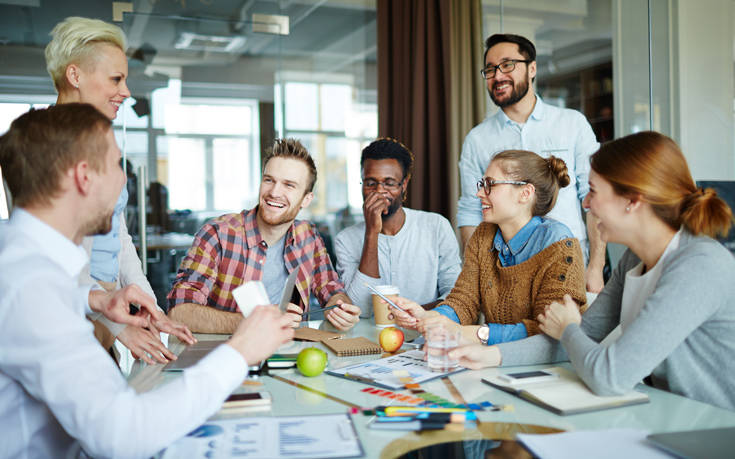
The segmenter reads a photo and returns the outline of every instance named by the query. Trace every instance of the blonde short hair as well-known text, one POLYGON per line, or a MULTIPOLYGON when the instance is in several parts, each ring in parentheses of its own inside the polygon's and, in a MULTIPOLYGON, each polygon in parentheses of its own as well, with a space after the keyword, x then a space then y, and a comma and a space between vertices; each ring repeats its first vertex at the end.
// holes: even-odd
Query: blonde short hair
POLYGON ((105 43, 118 47, 123 51, 127 50, 126 39, 123 31, 118 27, 100 20, 78 17, 68 17, 54 27, 50 33, 52 39, 45 49, 45 57, 48 71, 58 92, 62 89, 66 80, 65 75, 67 67, 71 64, 88 64, 94 53, 96 44, 105 43))

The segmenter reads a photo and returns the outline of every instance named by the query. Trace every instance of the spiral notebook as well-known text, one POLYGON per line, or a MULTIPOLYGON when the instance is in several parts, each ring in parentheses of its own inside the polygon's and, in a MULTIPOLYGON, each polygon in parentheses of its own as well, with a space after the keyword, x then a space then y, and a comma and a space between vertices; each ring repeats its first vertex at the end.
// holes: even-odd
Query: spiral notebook
POLYGON ((356 338, 323 339, 321 342, 331 350, 339 357, 375 354, 381 354, 382 350, 379 345, 363 337, 356 338))

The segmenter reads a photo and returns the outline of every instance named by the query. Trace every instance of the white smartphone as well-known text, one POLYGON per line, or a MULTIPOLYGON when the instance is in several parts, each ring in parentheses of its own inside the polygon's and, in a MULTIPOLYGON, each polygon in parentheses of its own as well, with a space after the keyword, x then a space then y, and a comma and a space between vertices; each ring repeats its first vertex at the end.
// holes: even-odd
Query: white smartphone
POLYGON ((497 377, 507 383, 512 385, 540 382, 551 380, 558 378, 557 374, 541 370, 536 370, 532 371, 502 374, 497 377))
POLYGON ((256 392, 232 394, 224 401, 222 408, 225 409, 239 409, 260 408, 262 407, 266 409, 271 405, 271 394, 268 392, 262 391, 264 392, 256 392))

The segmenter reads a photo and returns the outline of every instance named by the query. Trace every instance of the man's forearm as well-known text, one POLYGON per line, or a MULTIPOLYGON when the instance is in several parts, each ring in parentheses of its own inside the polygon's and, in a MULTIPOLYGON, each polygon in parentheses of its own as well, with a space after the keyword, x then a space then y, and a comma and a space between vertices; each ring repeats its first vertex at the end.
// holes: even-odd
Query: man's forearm
POLYGON ((221 311, 210 307, 192 303, 182 303, 171 309, 168 314, 171 319, 188 326, 191 331, 195 333, 229 334, 233 333, 243 318, 242 314, 235 312, 231 312, 221 311))
POLYGON ((361 273, 374 278, 380 278, 378 256, 378 234, 368 234, 367 231, 364 240, 362 254, 358 268, 361 273))
POLYGON ((476 227, 477 226, 463 226, 459 228, 460 230, 461 239, 462 245, 461 249, 463 254, 465 248, 476 227))

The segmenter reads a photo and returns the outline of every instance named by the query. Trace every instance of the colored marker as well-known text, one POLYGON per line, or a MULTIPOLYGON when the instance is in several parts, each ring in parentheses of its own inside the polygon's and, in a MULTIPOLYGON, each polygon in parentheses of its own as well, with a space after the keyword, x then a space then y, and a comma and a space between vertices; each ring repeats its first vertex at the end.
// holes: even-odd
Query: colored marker
POLYGON ((463 423, 466 421, 471 421, 476 420, 476 415, 471 412, 466 413, 416 413, 415 415, 395 416, 386 416, 378 417, 374 422, 405 422, 417 420, 429 420, 433 422, 458 423, 463 423))
POLYGON ((444 429, 448 423, 419 420, 416 421, 396 423, 380 423, 374 422, 368 425, 371 429, 384 430, 400 430, 409 431, 432 430, 439 430, 444 429))
POLYGON ((391 416, 394 413, 419 413, 423 412, 432 413, 465 413, 469 410, 462 408, 443 408, 403 406, 386 406, 384 407, 378 407, 377 410, 383 411, 387 416, 391 416))

